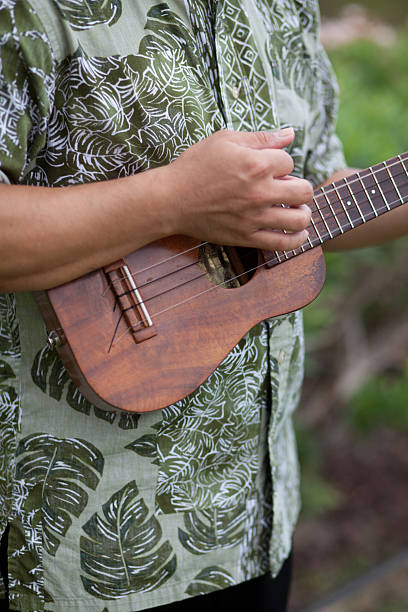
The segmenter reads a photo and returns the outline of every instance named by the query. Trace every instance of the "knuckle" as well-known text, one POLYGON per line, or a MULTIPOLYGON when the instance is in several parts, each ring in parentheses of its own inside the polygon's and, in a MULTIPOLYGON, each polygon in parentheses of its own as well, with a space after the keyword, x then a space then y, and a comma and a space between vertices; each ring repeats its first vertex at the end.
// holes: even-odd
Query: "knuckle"
POLYGON ((302 194, 302 198, 303 198, 305 202, 311 201, 313 197, 314 193, 312 185, 308 181, 304 180, 302 180, 302 190, 303 188, 302 194))
POLYGON ((297 249, 304 241, 301 236, 302 235, 295 234, 297 235, 288 235, 287 245, 286 246, 284 250, 289 251, 293 249, 297 249))
POLYGON ((250 191, 249 196, 252 206, 257 206, 262 207, 270 203, 271 197, 270 191, 258 185, 254 185, 250 191))
POLYGON ((288 250, 288 241, 287 236, 289 235, 282 233, 284 232, 276 232, 274 237, 274 241, 275 245, 274 250, 280 251, 284 251, 288 250))
POLYGON ((294 221, 292 229, 296 231, 300 231, 304 229, 307 225, 307 221, 305 216, 303 215, 305 214, 300 213, 296 218, 295 223, 294 221))
POLYGON ((264 174, 268 171, 269 167, 268 161, 261 155, 256 155, 252 154, 245 157, 244 170, 248 179, 251 180, 260 176, 264 174))
POLYGON ((293 172, 295 166, 294 165, 294 161, 293 159, 288 153, 284 152, 285 156, 285 159, 287 166, 288 169, 287 174, 289 174, 292 172, 293 172))
POLYGON ((300 225, 301 225, 300 229, 304 229, 310 222, 311 218, 311 209, 307 206, 299 210, 300 216, 301 214, 300 221, 300 225))
POLYGON ((291 156, 287 152, 280 150, 276 150, 273 159, 273 166, 274 176, 284 176, 289 174, 293 171, 294 167, 294 162, 291 156))
POLYGON ((288 251, 297 248, 302 245, 304 241, 302 238, 302 234, 297 234, 285 233, 281 232, 276 235, 278 247, 277 245, 277 250, 283 250, 288 251))
POLYGON ((254 135, 261 146, 269 147, 271 143, 270 134, 267 132, 263 131, 259 131, 254 133, 254 135))

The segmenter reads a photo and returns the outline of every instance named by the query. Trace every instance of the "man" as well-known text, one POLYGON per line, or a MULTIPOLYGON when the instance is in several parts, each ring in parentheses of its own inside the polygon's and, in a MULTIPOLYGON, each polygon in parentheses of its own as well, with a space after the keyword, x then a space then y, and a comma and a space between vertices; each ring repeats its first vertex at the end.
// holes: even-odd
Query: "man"
MULTIPOLYGON (((30 291, 56 286, 111 262, 152 241, 176 233, 223 245, 238 245, 273 250, 290 250, 306 242, 313 185, 348 174, 334 127, 337 100, 330 69, 318 39, 318 4, 312 0, 172 0, 168 2, 119 0, 0 0, 1 55, 0 218, 1 361, 2 531, 9 524, 7 547, 10 607, 15 610, 132 612, 167 605, 173 610, 233 604, 239 611, 249 592, 254 610, 285 610, 289 572, 286 564, 299 507, 297 462, 291 418, 300 391, 303 357, 301 317, 299 312, 260 324, 250 331, 209 379, 192 395, 165 410, 142 415, 102 411, 90 405, 73 386, 56 354, 46 347, 45 331, 30 291)), ((386 239, 408 230, 406 214, 396 211, 338 241, 337 248, 347 248, 386 239)))

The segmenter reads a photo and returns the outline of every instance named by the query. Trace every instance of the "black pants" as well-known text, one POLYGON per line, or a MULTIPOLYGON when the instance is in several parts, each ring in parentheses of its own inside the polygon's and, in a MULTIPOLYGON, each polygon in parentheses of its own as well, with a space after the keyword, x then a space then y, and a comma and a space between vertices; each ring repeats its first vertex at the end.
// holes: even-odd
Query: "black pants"
POLYGON ((235 586, 208 594, 154 608, 158 612, 226 612, 230 610, 234 612, 286 612, 291 578, 291 556, 285 562, 278 576, 274 579, 268 574, 245 582, 235 586))
MULTIPOLYGON (((268 574, 245 582, 235 586, 208 594, 154 608, 158 612, 225 612, 230 609, 234 612, 280 612, 286 612, 291 578, 291 556, 285 562, 278 576, 274 579, 268 574)), ((7 577, 7 542, 8 528, 2 538, 1 546, 0 563, 2 576, 7 577)), ((7 604, 1 608, 8 611, 7 604)), ((8 586, 6 578, 6 588, 8 586)))

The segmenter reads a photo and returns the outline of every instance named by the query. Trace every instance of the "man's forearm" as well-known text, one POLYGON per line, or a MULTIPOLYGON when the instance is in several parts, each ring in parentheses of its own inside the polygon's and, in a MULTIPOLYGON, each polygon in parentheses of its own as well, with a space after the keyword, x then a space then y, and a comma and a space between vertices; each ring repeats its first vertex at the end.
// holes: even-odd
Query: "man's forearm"
MULTIPOLYGON (((370 246, 378 245, 408 234, 408 204, 392 210, 352 230, 325 243, 324 249, 328 251, 337 251, 350 250, 370 246)), ((328 185, 331 183, 354 174, 358 170, 350 168, 346 168, 337 172, 326 181, 323 185, 328 185)))
POLYGON ((16 291, 49 288, 85 274, 134 250, 146 243, 162 237, 171 228, 170 219, 166 217, 165 198, 160 198, 160 169, 138 175, 137 181, 132 177, 78 186, 58 188, 0 185, 0 225, 1 229, 0 260, 0 291, 16 291))
POLYGON ((0 185, 0 292, 45 289, 64 283, 112 262, 153 241, 174 234, 184 234, 200 240, 221 244, 246 246, 270 250, 290 250, 303 244, 307 238, 306 228, 310 221, 310 209, 306 205, 312 198, 312 187, 307 181, 291 176, 293 161, 283 149, 294 139, 293 130, 276 133, 219 132, 189 148, 172 164, 124 178, 78 186, 58 188, 0 185), (281 202, 289 204, 284 209, 281 202))

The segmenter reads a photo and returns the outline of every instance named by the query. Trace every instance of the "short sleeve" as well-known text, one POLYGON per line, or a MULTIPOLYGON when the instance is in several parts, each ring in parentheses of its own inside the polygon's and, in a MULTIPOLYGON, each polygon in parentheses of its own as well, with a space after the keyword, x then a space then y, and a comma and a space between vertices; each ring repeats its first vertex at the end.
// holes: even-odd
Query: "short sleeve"
POLYGON ((305 164, 304 176, 316 186, 321 184, 336 171, 347 166, 344 156, 342 144, 335 132, 338 108, 338 89, 337 82, 327 55, 320 42, 318 42, 315 60, 315 73, 314 96, 312 108, 311 138, 305 164))
POLYGON ((26 0, 0 0, 0 181, 5 182, 17 183, 21 181, 26 171, 34 161, 40 150, 44 147, 48 122, 53 98, 55 78, 55 64, 50 44, 44 29, 34 10, 26 0))

